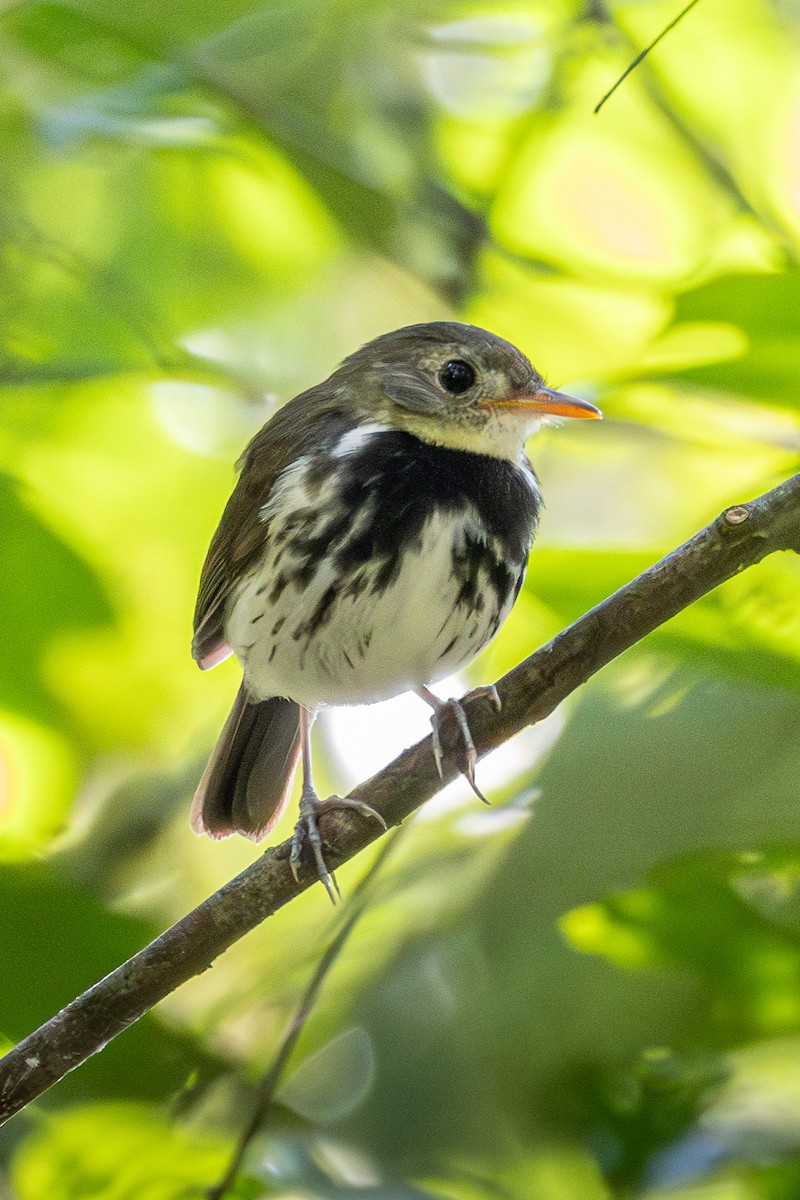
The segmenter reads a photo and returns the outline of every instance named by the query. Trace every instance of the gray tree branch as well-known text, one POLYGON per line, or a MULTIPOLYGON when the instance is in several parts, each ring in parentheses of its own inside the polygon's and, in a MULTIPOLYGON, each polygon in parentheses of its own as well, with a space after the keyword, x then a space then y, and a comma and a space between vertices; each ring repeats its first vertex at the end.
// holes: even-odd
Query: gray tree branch
MULTIPOLYGON (((751 502, 733 506, 695 536, 586 614, 508 673, 496 684, 503 708, 498 712, 485 698, 467 702, 470 724, 479 754, 485 754, 527 726, 547 717, 565 697, 625 650, 721 583, 778 550, 800 551, 800 473, 751 502)), ((225 949, 316 881, 312 867, 305 868, 297 883, 289 867, 289 841, 269 849, 257 861, 125 963, 91 987, 0 1059, 0 1123, 4 1122, 111 1040, 189 978, 204 971, 225 949)), ((456 775, 455 767, 445 767, 443 780, 437 774, 430 737, 406 751, 373 778, 358 787, 351 795, 379 810, 390 828, 400 823, 456 775)), ((375 822, 347 812, 332 812, 324 818, 327 863, 335 868, 374 841, 382 833, 375 822)))

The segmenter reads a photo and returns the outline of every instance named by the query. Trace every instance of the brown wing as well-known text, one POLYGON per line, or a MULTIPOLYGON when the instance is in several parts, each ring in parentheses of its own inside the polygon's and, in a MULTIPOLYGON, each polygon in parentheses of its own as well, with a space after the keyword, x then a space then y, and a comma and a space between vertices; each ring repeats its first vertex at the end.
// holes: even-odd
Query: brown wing
POLYGON ((235 583, 261 557, 267 530, 258 516, 281 472, 301 455, 324 443, 346 420, 341 411, 340 394, 329 380, 293 399, 274 415, 252 439, 240 459, 241 473, 211 542, 202 571, 194 618, 193 656, 202 669, 209 669, 231 654, 225 640, 224 627, 228 600, 235 583))

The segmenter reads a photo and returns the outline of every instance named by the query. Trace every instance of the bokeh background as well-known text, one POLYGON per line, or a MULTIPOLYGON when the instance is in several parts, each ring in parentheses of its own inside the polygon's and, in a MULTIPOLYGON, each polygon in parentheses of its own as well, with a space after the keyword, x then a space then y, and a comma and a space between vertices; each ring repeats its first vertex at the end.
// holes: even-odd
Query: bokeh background
MULTIPOLYGON (((0 1042, 11 1044, 238 871, 258 852, 239 838, 218 845, 193 837, 186 819, 191 792, 238 683, 233 662, 203 677, 190 659, 191 616, 200 566, 248 435, 278 406, 371 336, 408 322, 456 316, 517 341, 549 379, 602 405, 607 421, 545 430, 530 446, 548 506, 526 585, 512 619, 458 687, 489 681, 732 503, 750 498, 796 470, 800 449, 800 2, 791 0, 701 0, 595 116, 593 108, 632 58, 679 12, 679 0, 266 0, 25 2, 2 5, 0 22, 0 1042)), ((412 821, 302 1036, 285 1086, 237 1186, 239 1197, 531 1200, 788 1200, 800 1193, 800 561, 782 554, 735 579, 625 655, 550 718, 480 765, 491 811, 456 783, 412 821)), ((0 1137, 2 1200, 161 1200, 200 1195, 219 1175, 293 1007, 339 918, 317 886, 7 1126, 0 1137)), ((319 725, 316 755, 325 787, 347 788, 427 731, 427 713, 410 700, 329 714, 319 725)), ((370 863, 367 856, 340 873, 346 896, 370 863)))

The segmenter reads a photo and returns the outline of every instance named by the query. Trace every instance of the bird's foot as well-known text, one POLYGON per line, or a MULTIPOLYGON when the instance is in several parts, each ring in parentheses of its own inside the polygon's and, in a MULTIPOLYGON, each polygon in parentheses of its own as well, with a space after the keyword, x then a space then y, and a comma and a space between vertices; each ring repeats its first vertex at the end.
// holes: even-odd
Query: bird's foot
POLYGON ((433 751, 439 777, 443 777, 443 762, 444 758, 441 734, 442 721, 448 711, 452 713, 458 727, 462 744, 461 772, 467 779, 473 791, 485 805, 490 803, 478 788, 475 777, 475 766, 478 756, 464 707, 462 702, 480 698, 488 698, 499 713, 501 706, 501 702, 494 684, 476 688, 470 692, 461 700, 453 699, 441 701, 435 706, 431 722, 433 734, 433 751))
POLYGON ((326 812, 337 810, 355 811, 366 817, 375 818, 386 831, 385 820, 378 811, 366 803, 353 799, 333 796, 322 802, 315 792, 303 790, 299 807, 299 818, 295 826, 292 838, 289 862, 294 878, 298 880, 303 847, 307 841, 314 855, 318 878, 323 884, 333 904, 342 897, 334 873, 327 868, 323 852, 323 841, 318 822, 319 816, 326 812))
POLYGON ((489 685, 481 685, 473 689, 462 698, 468 702, 477 699, 488 699, 499 714, 502 709, 502 703, 495 684, 489 685))

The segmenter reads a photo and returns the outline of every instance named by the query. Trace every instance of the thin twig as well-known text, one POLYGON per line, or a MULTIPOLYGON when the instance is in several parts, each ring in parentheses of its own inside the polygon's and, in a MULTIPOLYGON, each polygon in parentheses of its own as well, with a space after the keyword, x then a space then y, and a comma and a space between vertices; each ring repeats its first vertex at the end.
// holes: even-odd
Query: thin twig
POLYGON ((622 83, 632 72, 651 52, 671 30, 675 28, 679 23, 700 0, 691 0, 677 16, 664 27, 661 31, 633 60, 595 107, 594 112, 596 115, 622 83))
MULTIPOLYGON (((483 698, 465 702, 478 755, 487 753, 527 726, 547 717, 566 697, 608 663, 686 607, 744 569, 779 550, 800 550, 800 473, 751 502, 733 506, 695 536, 567 628, 497 682, 501 711, 483 698)), ((290 842, 277 845, 133 957, 83 993, 0 1060, 0 1124, 105 1045, 184 982, 208 968, 224 950, 316 881, 313 864, 305 863, 296 881, 289 866, 290 842)), ((351 794, 379 811, 389 827, 398 824, 457 775, 457 767, 447 760, 440 779, 428 736, 351 794)), ((327 863, 335 869, 379 837, 377 823, 348 812, 333 811, 323 819, 327 863)))
POLYGON ((376 877, 408 826, 401 826, 392 831, 368 871, 362 878, 348 900, 344 919, 335 935, 324 951, 308 985, 299 1002, 277 1051, 275 1058, 259 1084, 251 1117, 240 1137, 227 1168, 218 1183, 208 1190, 208 1200, 221 1200, 234 1184, 249 1146, 262 1125, 298 1039, 315 1005, 324 982, 338 958, 355 926, 369 906, 370 893, 376 877))

